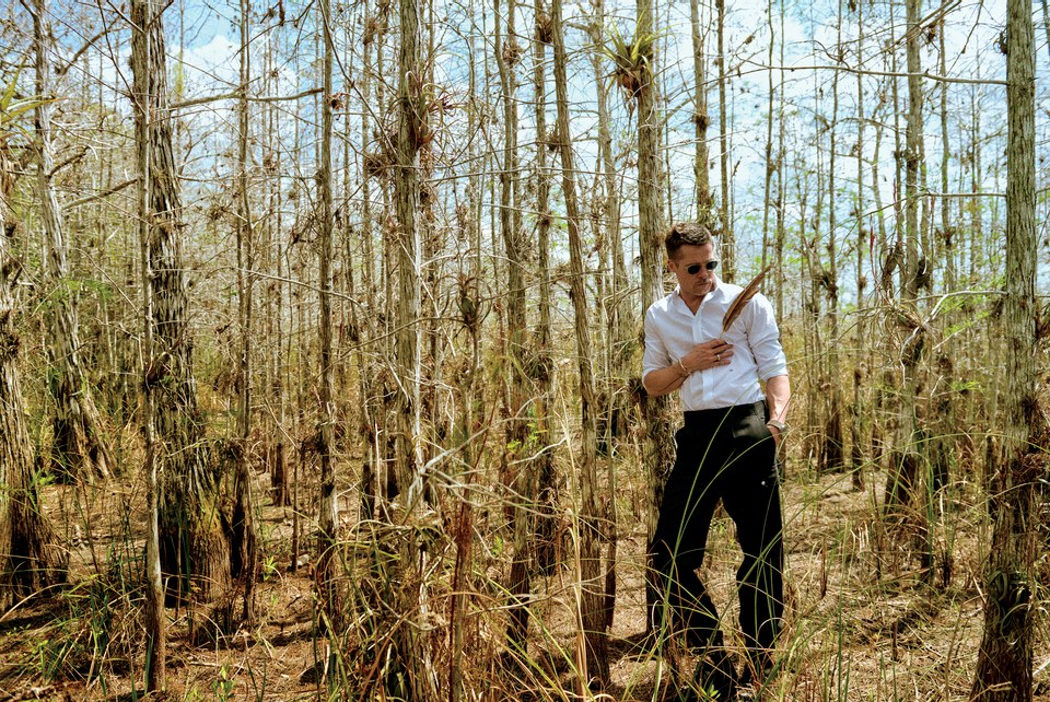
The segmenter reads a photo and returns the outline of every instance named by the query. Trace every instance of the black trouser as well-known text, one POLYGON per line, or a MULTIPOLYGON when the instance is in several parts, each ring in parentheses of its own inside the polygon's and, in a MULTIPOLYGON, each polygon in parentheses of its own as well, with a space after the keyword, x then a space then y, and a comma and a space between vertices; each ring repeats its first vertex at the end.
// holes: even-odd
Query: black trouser
POLYGON ((652 619, 657 631, 684 630, 689 647, 717 646, 721 639, 717 611, 697 573, 703 561, 710 523, 719 499, 734 522, 744 558, 737 573, 741 628, 750 657, 756 661, 771 652, 783 612, 783 564, 782 521, 774 439, 765 424, 767 418, 765 402, 728 408, 685 413, 685 426, 676 433, 677 455, 675 464, 667 480, 656 530, 650 549, 654 568, 653 579, 658 604, 652 619))

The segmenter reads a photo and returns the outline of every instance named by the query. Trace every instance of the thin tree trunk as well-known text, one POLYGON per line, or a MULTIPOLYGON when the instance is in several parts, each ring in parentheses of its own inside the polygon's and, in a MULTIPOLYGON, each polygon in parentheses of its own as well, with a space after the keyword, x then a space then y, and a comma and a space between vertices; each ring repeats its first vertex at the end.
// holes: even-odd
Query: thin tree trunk
POLYGON ((332 312, 333 280, 331 265, 334 250, 333 237, 335 222, 332 187, 332 140, 333 134, 332 77, 334 54, 330 0, 320 0, 318 26, 323 34, 320 161, 317 176, 320 203, 318 240, 319 284, 319 375, 318 399, 321 411, 320 425, 317 437, 317 448, 320 465, 319 525, 318 554, 315 576, 322 607, 329 618, 329 626, 337 627, 339 606, 335 574, 338 515, 335 468, 333 458, 335 447, 334 365, 332 331, 332 312))
POLYGON ((728 282, 735 282, 736 257, 735 234, 732 230, 730 218, 730 206, 731 192, 729 174, 729 139, 727 119, 727 86, 728 80, 725 63, 726 58, 724 46, 725 24, 725 0, 714 0, 717 13, 717 32, 718 56, 716 60, 718 67, 720 171, 721 189, 720 218, 721 237, 720 250, 722 260, 721 277, 728 282))
MULTIPOLYGON (((154 21, 152 4, 148 2, 132 5, 133 19, 133 56, 138 65, 134 78, 133 100, 136 119, 137 164, 140 177, 139 190, 139 233, 143 307, 143 377, 154 367, 157 347, 153 305, 152 260, 150 255, 152 207, 150 188, 152 177, 152 150, 150 146, 150 123, 146 117, 153 102, 148 71, 153 62, 152 55, 157 49, 147 28, 154 21)), ((145 461, 147 516, 147 531, 145 551, 146 593, 144 620, 146 652, 145 673, 146 691, 151 692, 164 689, 166 682, 166 642, 164 602, 163 565, 160 540, 160 472, 164 465, 156 429, 156 399, 150 383, 143 383, 142 423, 145 442, 145 461)))
MULTIPOLYGON (((399 385, 395 402, 398 419, 395 453, 395 470, 402 513, 397 520, 411 524, 421 510, 423 487, 420 472, 422 465, 419 443, 420 360, 419 337, 420 295, 418 270, 420 258, 419 223, 417 215, 420 209, 420 149, 430 138, 426 121, 425 85, 422 79, 422 64, 420 56, 421 24, 419 0, 399 0, 401 38, 398 65, 398 130, 396 146, 397 171, 394 182, 395 215, 398 228, 396 240, 397 288, 397 319, 399 324, 395 336, 395 356, 399 385)), ((404 667, 412 697, 416 699, 436 699, 436 681, 432 680, 429 650, 417 629, 417 620, 427 615, 426 583, 403 589, 398 598, 397 609, 407 620, 400 625, 396 634, 400 665, 404 667)), ((424 567, 426 556, 413 539, 406 539, 399 551, 401 578, 403 582, 419 582, 418 570, 424 567)))
MULTIPOLYGON (((644 65, 636 94, 638 122, 638 230, 642 286, 641 317, 651 304, 663 296, 664 253, 662 245, 665 229, 659 198, 661 177, 659 169, 659 132, 656 89, 653 79, 656 60, 655 43, 652 52, 644 65)), ((651 540, 654 533, 663 489, 663 478, 674 463, 673 421, 667 396, 644 398, 642 408, 646 436, 643 463, 649 485, 646 515, 647 539, 651 540)), ((636 0, 636 37, 647 37, 653 33, 653 0, 636 0)), ((651 614, 661 598, 653 582, 648 582, 646 591, 647 607, 651 614)), ((654 617, 649 615, 648 628, 652 629, 654 617)))
MULTIPOLYGON (((776 93, 773 81, 773 67, 776 36, 773 19, 773 0, 769 0, 767 7, 767 24, 770 34, 767 58, 769 66, 767 73, 767 87, 768 91, 766 127, 764 187, 762 226, 761 271, 766 269, 770 246, 769 215, 771 207, 771 187, 773 175, 776 171, 776 166, 773 160, 773 143, 774 101, 776 93)), ((762 292, 766 293, 768 286, 764 282, 762 292)), ((691 4, 695 4, 698 0, 691 0, 691 4)))
MULTIPOLYGON (((291 500, 288 471, 287 408, 286 376, 282 350, 284 334, 285 294, 284 266, 285 254, 282 229, 284 209, 280 207, 282 176, 281 140, 277 138, 278 108, 275 102, 267 106, 266 155, 263 162, 267 172, 275 176, 269 190, 266 223, 266 253, 269 269, 275 270, 277 278, 267 286, 266 307, 267 338, 274 340, 271 347, 269 365, 270 380, 268 384, 276 410, 274 429, 275 440, 271 478, 273 504, 280 507, 290 506, 291 500)), ((274 94, 276 84, 276 46, 268 43, 267 64, 264 73, 269 95, 274 94)), ((277 44, 276 33, 271 32, 266 36, 277 44)))
MULTIPOLYGON (((617 547, 616 472, 617 445, 625 431, 630 411, 628 382, 634 347, 630 323, 629 286, 625 267, 620 225, 620 196, 610 125, 608 83, 604 78, 606 71, 600 52, 594 52, 592 60, 595 73, 598 114, 598 165, 596 178, 601 177, 603 192, 600 227, 605 234, 600 237, 606 244, 602 259, 608 256, 611 273, 611 288, 604 297, 608 315, 608 379, 606 393, 606 411, 605 434, 607 475, 605 509, 606 526, 603 531, 607 541, 605 599, 607 628, 612 628, 617 583, 616 578, 617 547)), ((604 0, 593 0, 594 19, 591 28, 592 39, 599 45, 605 26, 604 0)))
MULTIPOLYGON (((869 237, 873 235, 870 225, 866 228, 864 218, 864 136, 865 128, 864 99, 865 95, 863 77, 859 72, 856 77, 857 95, 856 191, 855 210, 857 225, 856 255, 855 262, 856 267, 857 315, 855 339, 856 357, 853 370, 853 397, 850 426, 850 458, 849 463, 853 487, 858 490, 864 488, 865 438, 865 428, 868 423, 864 403, 864 380, 870 369, 868 364, 866 322, 863 306, 867 281, 864 271, 864 252, 870 250, 869 237)), ((856 4, 857 22, 857 66, 864 67, 864 1, 856 4)))
POLYGON ((779 59, 779 82, 780 88, 777 121, 783 127, 778 130, 778 142, 776 162, 778 191, 776 217, 775 289, 776 309, 777 319, 784 319, 784 262, 783 257, 786 240, 785 221, 786 195, 785 179, 786 165, 784 142, 785 125, 786 95, 784 80, 785 52, 785 8, 786 0, 780 0, 778 9, 780 34, 779 59))
POLYGON ((510 486, 513 503, 511 514, 513 553, 508 586, 510 598, 508 640, 513 653, 525 653, 529 614, 528 607, 531 519, 534 504, 530 467, 521 458, 527 454, 528 425, 524 415, 527 389, 525 341, 526 325, 523 254, 521 249, 520 212, 515 196, 518 177, 517 138, 518 125, 516 68, 520 51, 515 35, 516 0, 494 0, 494 52, 499 73, 503 108, 503 151, 500 172, 500 226, 507 266, 506 312, 507 317, 509 382, 505 441, 508 471, 504 481, 510 486))
POLYGON ((919 232, 919 178, 922 147, 922 93, 919 43, 921 28, 919 24, 921 0, 906 0, 907 24, 906 40, 909 105, 906 128, 905 173, 905 229, 901 300, 905 313, 897 316, 904 324, 897 329, 903 345, 898 350, 902 374, 900 400, 898 404, 898 430, 894 456, 887 478, 885 507, 888 515, 909 502, 916 508, 910 513, 919 521, 916 525, 925 541, 929 531, 923 523, 925 510, 917 503, 920 473, 919 435, 916 428, 916 408, 918 392, 918 377, 923 331, 916 321, 910 322, 918 314, 915 309, 917 294, 920 287, 919 232))
POLYGON ((251 484, 249 445, 251 427, 252 385, 251 381, 252 307, 255 261, 254 250, 254 224, 248 194, 248 141, 249 117, 248 86, 251 79, 249 22, 251 10, 250 0, 240 0, 240 98, 238 102, 237 201, 238 214, 236 227, 237 249, 238 312, 240 332, 240 355, 238 367, 238 414, 236 447, 234 453, 235 466, 234 505, 232 520, 231 575, 239 580, 243 600, 242 619, 247 623, 255 620, 254 586, 258 570, 257 541, 253 519, 254 511, 251 484))
MULTIPOLYGON (((970 109, 972 138, 971 177, 970 188, 972 196, 971 203, 969 279, 971 284, 977 281, 984 264, 983 255, 983 209, 979 197, 984 176, 982 164, 981 114, 982 91, 980 85, 973 85, 971 89, 970 109)), ((976 78, 980 80, 980 55, 978 54, 975 68, 976 78)))
MULTIPOLYGON (((954 248, 956 244, 955 227, 952 222, 950 212, 950 198, 941 197, 941 236, 944 247, 944 258, 946 266, 944 288, 947 292, 955 289, 957 276, 954 248)), ((948 124, 948 83, 944 82, 940 87, 940 120, 942 145, 941 154, 941 193, 949 193, 949 169, 951 153, 948 124)), ((939 33, 940 75, 947 75, 947 57, 944 28, 942 27, 939 33)))
POLYGON ((154 457, 158 462, 160 559, 169 584, 169 594, 182 599, 191 595, 203 600, 228 589, 230 570, 226 537, 218 522, 214 479, 205 463, 204 426, 198 408, 192 355, 193 341, 189 318, 186 266, 182 252, 184 224, 168 107, 163 22, 153 0, 136 0, 131 4, 132 38, 131 61, 134 79, 137 124, 145 121, 147 155, 139 161, 147 165, 146 244, 147 267, 145 284, 151 288, 149 309, 152 347, 144 379, 155 410, 156 445, 154 457))
POLYGON ((992 481, 993 541, 986 573, 984 631, 971 698, 985 702, 1027 702, 1033 699, 1033 643, 1035 624, 1034 594, 1038 586, 1035 567, 1040 519, 1036 504, 1037 485, 1045 473, 1045 457, 1039 456, 1048 439, 1047 418, 1038 401, 1039 377, 1035 354, 1037 306, 1035 294, 1038 250, 1036 220, 1035 139, 1035 53, 1031 3, 1021 0, 1007 1, 1007 97, 1008 119, 1007 148, 1006 294, 1003 317, 1007 374, 1003 406, 1003 450, 992 481))
MULTIPOLYGON (((836 148, 839 106, 839 71, 835 71, 832 82, 832 114, 829 130, 828 208, 828 254, 829 270, 824 282, 828 302, 827 313, 828 323, 827 368, 826 381, 830 392, 824 393, 827 403, 824 428, 824 469, 836 471, 842 469, 844 453, 841 417, 842 408, 839 369, 838 288, 837 214, 836 167, 838 162, 836 148)), ((842 0, 838 1, 838 22, 836 51, 842 53, 842 0)))
MULTIPOLYGON (((365 355, 365 347, 373 337, 381 333, 370 314, 362 327, 360 340, 355 355, 360 369, 359 376, 364 440, 361 478, 360 482, 361 496, 359 515, 361 520, 371 520, 377 517, 377 500, 385 491, 379 489, 377 479, 383 472, 385 452, 381 450, 378 429, 382 407, 379 399, 382 383, 379 379, 380 371, 379 364, 372 354, 365 355)), ((375 266, 372 179, 381 174, 369 172, 368 166, 364 164, 361 179, 361 234, 364 250, 362 268, 367 303, 370 309, 379 309, 378 291, 373 271, 375 266)), ((373 78, 372 51, 379 40, 366 5, 362 14, 365 27, 362 39, 363 50, 362 71, 358 83, 365 108, 361 110, 360 136, 361 143, 368 144, 371 140, 371 108, 373 93, 373 78)))
MULTIPOLYGON (((554 67, 557 109, 557 130, 562 170, 562 188, 565 201, 569 243, 571 280, 570 297, 573 305, 576 345, 578 355, 582 429, 578 471, 580 488, 579 529, 580 588, 579 603, 580 622, 585 644, 578 663, 581 686, 580 694, 586 696, 591 685, 602 687, 608 682, 609 674, 602 581, 602 566, 598 543, 600 532, 597 498, 596 443, 596 402, 592 366, 588 308, 585 289, 582 245, 579 228, 581 215, 577 201, 569 119, 569 102, 567 72, 567 54, 564 42, 561 2, 553 4, 554 67)), ((659 209, 659 189, 654 189, 654 194, 659 209)))
POLYGON ((538 480, 537 493, 539 512, 535 530, 537 566, 545 573, 551 572, 556 564, 557 551, 555 542, 557 525, 558 486, 553 451, 548 448, 554 444, 553 427, 549 417, 552 395, 553 374, 555 369, 552 357, 551 312, 550 230, 552 221, 550 205, 551 173, 546 159, 549 148, 547 118, 546 44, 551 42, 551 15, 546 11, 544 0, 535 0, 536 40, 534 44, 533 78, 535 94, 535 118, 537 141, 536 168, 537 172, 536 199, 539 292, 533 379, 535 383, 535 414, 537 430, 542 447, 534 469, 538 480))
MULTIPOLYGON (((110 449, 102 432, 102 420, 94 400, 94 391, 82 367, 76 294, 71 288, 66 291, 68 272, 66 232, 52 181, 52 172, 55 166, 51 135, 51 101, 41 101, 35 109, 37 146, 39 150, 38 191, 47 243, 46 269, 50 286, 56 289, 47 317, 50 334, 48 387, 54 402, 52 457, 58 473, 67 477, 104 478, 111 474, 113 461, 110 449)), ((33 18, 36 53, 36 91, 39 96, 51 96, 49 54, 54 50, 48 0, 37 0, 33 18)))
POLYGON ((694 76, 694 107, 695 145, 694 168, 695 192, 697 220, 706 224, 711 216, 712 201, 708 173, 709 150, 707 144, 707 132, 709 124, 705 67, 704 62, 705 40, 706 32, 701 32, 700 0, 690 0, 690 19, 694 76))

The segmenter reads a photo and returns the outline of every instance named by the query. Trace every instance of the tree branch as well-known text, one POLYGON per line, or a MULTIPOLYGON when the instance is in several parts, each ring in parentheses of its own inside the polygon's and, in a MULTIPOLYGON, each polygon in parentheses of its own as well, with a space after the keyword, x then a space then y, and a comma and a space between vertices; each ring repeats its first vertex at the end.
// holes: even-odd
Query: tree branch
MULTIPOLYGON (((242 99, 241 90, 236 90, 229 93, 192 99, 173 104, 170 109, 174 110, 201 105, 224 100, 242 99)), ((322 88, 312 88, 294 95, 282 96, 246 97, 247 101, 255 103, 268 103, 284 101, 293 101, 323 92, 322 88)))

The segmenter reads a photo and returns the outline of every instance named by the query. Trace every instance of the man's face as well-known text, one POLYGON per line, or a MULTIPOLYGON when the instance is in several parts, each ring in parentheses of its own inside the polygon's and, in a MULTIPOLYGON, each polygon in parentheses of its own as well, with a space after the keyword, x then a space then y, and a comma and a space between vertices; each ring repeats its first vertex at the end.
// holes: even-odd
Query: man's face
POLYGON ((713 243, 710 242, 702 246, 685 245, 678 249, 676 257, 669 261, 670 270, 676 275, 681 291, 688 295, 694 295, 702 298, 714 289, 716 279, 714 267, 718 264, 713 243))

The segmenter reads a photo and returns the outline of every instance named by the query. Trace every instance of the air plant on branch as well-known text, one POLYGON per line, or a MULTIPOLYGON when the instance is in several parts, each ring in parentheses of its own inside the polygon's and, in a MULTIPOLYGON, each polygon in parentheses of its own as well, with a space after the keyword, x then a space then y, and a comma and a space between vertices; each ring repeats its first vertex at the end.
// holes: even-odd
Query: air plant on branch
POLYGON ((647 33, 629 38, 624 36, 614 24, 610 24, 608 37, 601 47, 602 52, 613 62, 614 68, 611 75, 624 93, 629 106, 641 90, 651 78, 651 61, 653 56, 655 42, 658 37, 657 33, 647 33))

